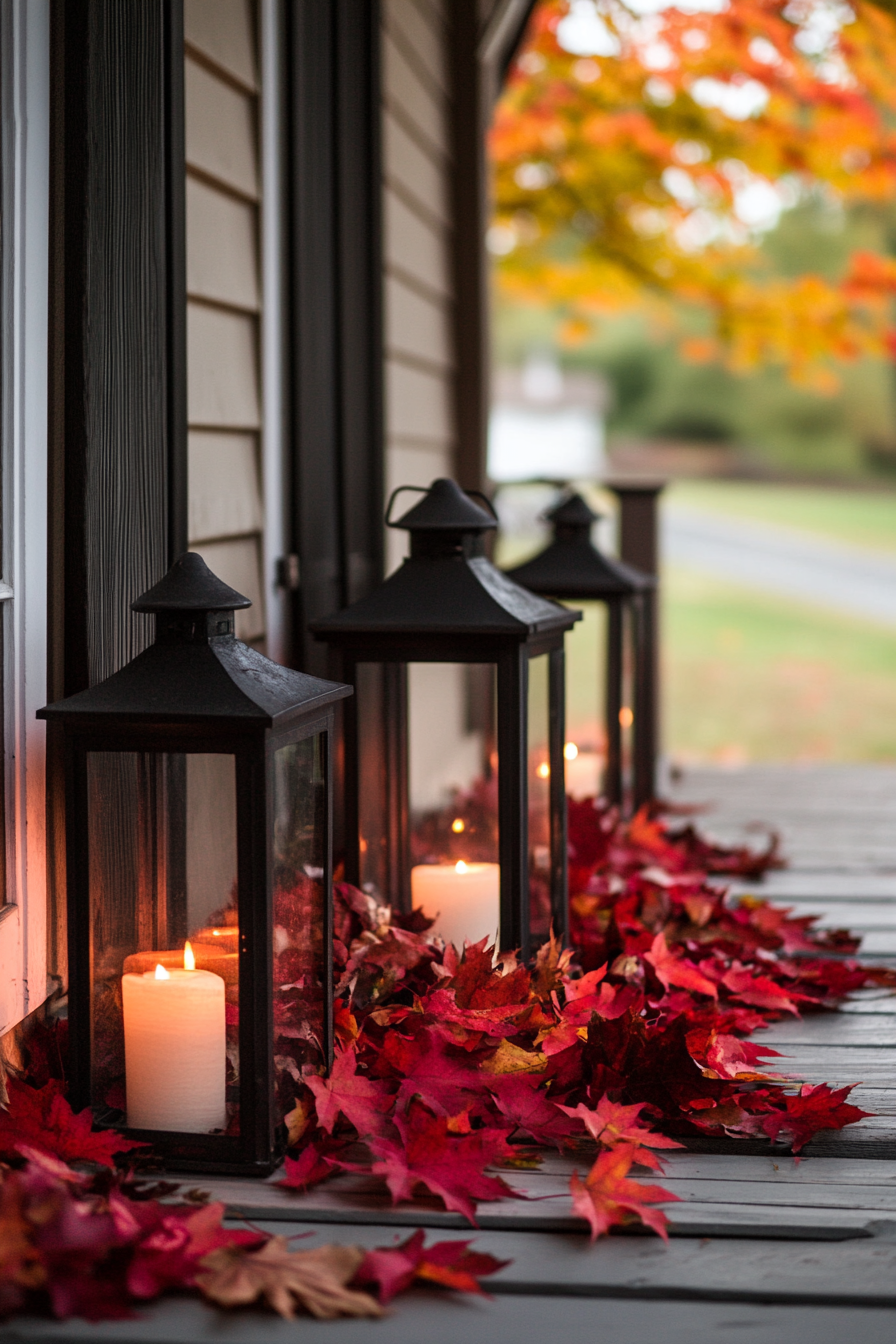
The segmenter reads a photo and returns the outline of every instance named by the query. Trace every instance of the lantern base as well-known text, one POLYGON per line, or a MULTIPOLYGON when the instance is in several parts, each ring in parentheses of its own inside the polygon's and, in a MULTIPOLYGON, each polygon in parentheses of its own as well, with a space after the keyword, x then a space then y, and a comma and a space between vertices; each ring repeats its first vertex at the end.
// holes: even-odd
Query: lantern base
POLYGON ((162 1176, 167 1172, 254 1177, 263 1178, 273 1173, 282 1163, 286 1144, 279 1145, 266 1157, 253 1160, 246 1156, 245 1145, 239 1137, 227 1135, 204 1135, 173 1131, 142 1130, 103 1123, 97 1119, 97 1128, 113 1128, 124 1137, 139 1143, 145 1143, 151 1151, 134 1150, 135 1156, 149 1157, 153 1164, 152 1176, 162 1176))

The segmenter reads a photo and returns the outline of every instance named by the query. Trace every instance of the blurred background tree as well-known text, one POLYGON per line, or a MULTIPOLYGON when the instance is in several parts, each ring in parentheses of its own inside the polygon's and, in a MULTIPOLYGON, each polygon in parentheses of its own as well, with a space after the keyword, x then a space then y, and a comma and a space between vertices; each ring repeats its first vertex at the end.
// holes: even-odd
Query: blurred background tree
POLYGON ((565 366, 604 371, 614 392, 607 428, 613 433, 741 443, 763 466, 820 477, 896 470, 891 361, 894 345, 892 302, 896 281, 896 83, 890 73, 896 45, 896 19, 866 0, 850 6, 829 0, 695 0, 685 8, 654 9, 650 0, 541 0, 497 112, 491 139, 496 206, 489 242, 496 259, 498 362, 516 364, 533 348, 557 347, 565 366))
POLYGON ((540 543, 536 513, 550 501, 551 488, 511 484, 525 476, 599 478, 605 430, 609 469, 670 475, 664 510, 663 634, 664 740, 672 760, 736 764, 756 760, 896 760, 896 79, 896 16, 889 0, 539 0, 495 116, 490 140, 496 205, 488 241, 494 260, 495 398, 489 459, 504 522, 503 557, 517 562, 540 543), (590 438, 582 429, 600 407, 590 438))

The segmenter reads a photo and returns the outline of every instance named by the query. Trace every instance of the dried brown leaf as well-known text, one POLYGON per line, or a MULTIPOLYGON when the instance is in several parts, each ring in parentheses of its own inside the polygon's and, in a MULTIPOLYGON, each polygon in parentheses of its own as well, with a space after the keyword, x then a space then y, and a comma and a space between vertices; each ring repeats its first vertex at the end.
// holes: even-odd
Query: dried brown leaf
POLYGON ((290 1251, 286 1238, 275 1236, 259 1249, 246 1251, 240 1248, 222 1247, 203 1258, 196 1282, 207 1298, 223 1307, 244 1306, 263 1298, 280 1316, 292 1319, 298 1305, 319 1319, 334 1319, 342 1316, 375 1317, 383 1315, 381 1307, 370 1294, 347 1287, 364 1259, 366 1251, 356 1246, 325 1245, 311 1250, 290 1251))

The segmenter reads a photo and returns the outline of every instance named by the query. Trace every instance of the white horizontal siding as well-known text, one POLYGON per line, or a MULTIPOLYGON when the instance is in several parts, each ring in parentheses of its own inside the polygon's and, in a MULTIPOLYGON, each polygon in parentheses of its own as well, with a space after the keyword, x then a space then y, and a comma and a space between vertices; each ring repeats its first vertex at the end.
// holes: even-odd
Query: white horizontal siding
POLYGON ((451 368, 450 312, 447 301, 435 299, 411 287, 399 277, 387 274, 385 282, 385 340, 387 353, 422 358, 447 370, 451 368))
POLYGON ((185 116, 187 179, 188 513, 190 543, 221 578, 253 601, 253 607, 236 615, 239 638, 260 641, 265 633, 265 598, 261 564, 264 524, 259 450, 262 400, 259 339, 261 310, 260 203, 260 156, 258 138, 258 62, 256 44, 256 9, 253 0, 185 0, 185 116))
POLYGON ((383 98, 386 106, 403 112, 436 149, 447 156, 449 149, 447 113, 445 103, 438 90, 422 78, 409 63, 407 57, 386 32, 382 46, 383 68, 383 98))
POLYGON ((447 374, 438 375, 405 365, 393 358, 386 361, 386 432, 389 437, 413 438, 422 441, 444 442, 451 439, 450 388, 447 374))
POLYGON ((188 373, 188 421, 193 426, 258 429, 261 421, 260 393, 258 371, 257 320, 253 317, 210 308, 188 301, 187 318, 188 373))
POLYGON ((257 207, 229 196, 203 182, 188 178, 186 185, 187 245, 187 287, 190 295, 218 301, 257 311, 260 306, 259 252, 257 230, 257 207))
MULTIPOLYGON (((434 478, 453 474, 454 432, 452 409, 452 287, 450 263, 451 221, 448 116, 448 51, 441 8, 427 0, 385 0, 382 50, 383 94, 385 374, 386 402, 386 491, 403 484, 428 486, 434 478)), ((405 534, 389 530, 386 539, 386 565, 390 573, 408 549, 405 534)))
POLYGON ((447 22, 447 16, 445 0, 415 0, 417 7, 423 15, 426 21, 437 30, 444 32, 447 22))
POLYGON ((429 290, 446 297, 450 296, 448 241, 445 231, 423 218, 390 187, 386 186, 384 193, 385 258, 388 265, 399 272, 405 272, 429 290))
POLYGON ((449 88, 447 70, 447 51, 444 36, 425 16, 414 0, 386 0, 384 11, 386 28, 396 41, 407 48, 411 59, 446 96, 449 88))
POLYGON ((247 0, 184 0, 184 38, 187 45, 196 49, 232 78, 253 92, 258 88, 253 5, 247 0))
POLYGON ((384 117, 383 134, 383 154, 386 179, 398 187, 417 204, 425 217, 434 218, 444 226, 450 222, 446 165, 441 155, 422 146, 397 119, 395 115, 387 110, 384 117))
POLYGON ((263 523, 257 460, 257 440, 254 434, 191 430, 188 437, 189 489, 189 537, 190 543, 260 532, 263 523))
POLYGON ((259 196, 259 175, 255 97, 235 89, 188 57, 185 62, 185 135, 187 164, 253 200, 259 196))

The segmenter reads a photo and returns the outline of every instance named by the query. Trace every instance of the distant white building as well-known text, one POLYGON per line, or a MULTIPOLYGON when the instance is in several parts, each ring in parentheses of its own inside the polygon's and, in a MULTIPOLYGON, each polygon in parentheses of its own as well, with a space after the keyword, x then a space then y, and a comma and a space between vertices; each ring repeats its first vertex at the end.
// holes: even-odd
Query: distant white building
POLYGON ((604 419, 610 393, 606 383, 596 375, 564 373, 553 358, 542 355, 532 357, 520 370, 500 369, 495 376, 488 446, 488 476, 498 484, 537 478, 578 480, 599 478, 605 470, 604 419))

